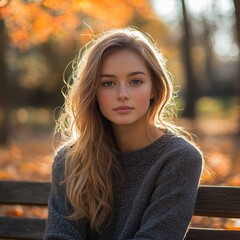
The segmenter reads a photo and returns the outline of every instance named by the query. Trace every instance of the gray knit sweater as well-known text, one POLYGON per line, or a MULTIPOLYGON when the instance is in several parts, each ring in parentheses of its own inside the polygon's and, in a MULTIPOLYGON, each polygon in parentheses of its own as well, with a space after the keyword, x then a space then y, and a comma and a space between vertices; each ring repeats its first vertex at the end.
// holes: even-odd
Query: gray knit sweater
POLYGON ((55 239, 62 240, 126 240, 134 239, 143 240, 183 240, 186 233, 194 210, 200 175, 202 170, 202 157, 198 150, 185 140, 170 133, 167 133, 150 145, 142 149, 132 152, 119 154, 118 159, 122 166, 124 177, 122 181, 114 186, 114 213, 110 224, 101 234, 91 231, 86 219, 81 219, 77 221, 70 221, 65 218, 71 210, 70 204, 65 202, 65 194, 64 187, 59 185, 63 175, 64 151, 60 151, 55 158, 53 165, 53 170, 52 189, 49 201, 49 213, 44 240, 51 240, 55 239))

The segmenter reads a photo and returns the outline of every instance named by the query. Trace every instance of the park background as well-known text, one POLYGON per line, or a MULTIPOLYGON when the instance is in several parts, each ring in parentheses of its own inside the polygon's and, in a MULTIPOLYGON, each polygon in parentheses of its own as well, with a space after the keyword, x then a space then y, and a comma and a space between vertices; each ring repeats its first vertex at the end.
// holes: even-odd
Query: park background
MULTIPOLYGON (((51 165, 53 160, 54 150, 58 144, 58 138, 53 138, 53 132, 55 121, 61 109, 64 99, 63 95, 65 83, 71 73, 71 65, 68 65, 77 55, 80 48, 90 40, 96 34, 114 28, 133 26, 146 33, 150 34, 168 61, 168 68, 172 74, 175 88, 179 94, 176 99, 178 111, 177 123, 184 127, 195 136, 195 140, 203 152, 206 166, 200 184, 240 186, 240 43, 240 0, 234 0, 112 0, 0 0, 0 180, 24 180, 51 181, 51 165)), ((193 222, 196 226, 201 223, 208 227, 222 227, 232 229, 240 229, 240 221, 236 219, 227 220, 216 218, 200 218, 196 217, 193 222)), ((0 214, 18 216, 47 216, 47 209, 35 208, 30 209, 18 206, 0 208, 0 214)))

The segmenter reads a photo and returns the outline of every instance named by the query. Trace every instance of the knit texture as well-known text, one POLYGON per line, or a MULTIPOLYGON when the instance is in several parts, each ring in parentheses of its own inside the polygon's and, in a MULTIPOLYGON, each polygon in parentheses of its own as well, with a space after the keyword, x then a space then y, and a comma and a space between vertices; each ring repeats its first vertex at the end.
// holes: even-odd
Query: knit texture
POLYGON ((122 167, 123 175, 123 180, 114 182, 114 206, 112 219, 110 224, 100 233, 92 232, 86 219, 81 219, 77 221, 70 221, 65 218, 71 210, 71 206, 66 201, 64 187, 58 184, 61 182, 64 170, 64 150, 60 151, 55 158, 53 165, 53 170, 52 189, 49 201, 49 213, 44 240, 56 239, 63 240, 71 240, 75 239, 84 240, 128 240, 132 239, 145 240, 182 240, 186 234, 194 209, 203 162, 201 153, 191 144, 187 141, 171 133, 167 133, 150 145, 142 149, 133 152, 125 153, 120 153, 117 157, 122 167))

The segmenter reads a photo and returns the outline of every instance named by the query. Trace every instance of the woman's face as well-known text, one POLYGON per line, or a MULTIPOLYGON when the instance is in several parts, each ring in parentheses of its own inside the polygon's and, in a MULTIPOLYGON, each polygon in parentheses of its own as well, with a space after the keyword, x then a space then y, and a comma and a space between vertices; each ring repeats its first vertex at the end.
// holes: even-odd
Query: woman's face
POLYGON ((125 125, 129 125, 141 122, 145 124, 146 117, 150 104, 150 99, 153 98, 152 82, 150 73, 143 59, 136 53, 130 50, 125 49, 109 54, 103 61, 100 72, 100 82, 97 93, 97 99, 100 110, 105 117, 111 122, 113 126, 125 125))

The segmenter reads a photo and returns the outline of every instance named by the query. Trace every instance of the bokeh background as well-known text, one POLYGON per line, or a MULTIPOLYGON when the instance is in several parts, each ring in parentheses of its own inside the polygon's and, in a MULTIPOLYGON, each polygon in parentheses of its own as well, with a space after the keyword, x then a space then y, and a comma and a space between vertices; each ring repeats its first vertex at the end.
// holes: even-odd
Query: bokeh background
MULTIPOLYGON (((0 180, 24 180, 51 181, 51 166, 54 150, 58 143, 58 139, 53 137, 53 130, 55 122, 64 100, 63 94, 65 83, 71 73, 71 60, 76 57, 80 48, 90 40, 96 34, 109 29, 129 26, 133 26, 146 33, 151 35, 163 53, 168 62, 168 67, 173 76, 174 86, 178 93, 176 100, 179 111, 177 123, 195 135, 195 140, 202 150, 205 157, 206 165, 200 184, 232 185, 236 186, 240 185, 240 46, 240 0, 110 0, 0 0, 0 180)), ((240 227, 240 221, 235 219, 226 221, 215 218, 208 219, 196 218, 193 224, 197 225, 203 223, 207 226, 216 226, 234 229, 240 227)), ((46 216, 47 210, 32 209, 28 210, 17 207, 0 209, 0 214, 5 214, 17 216, 30 215, 46 216)))

